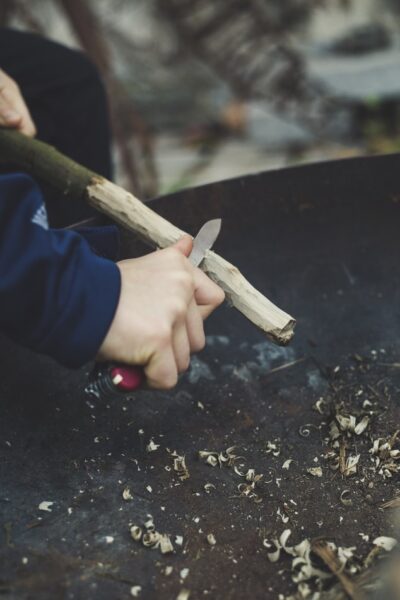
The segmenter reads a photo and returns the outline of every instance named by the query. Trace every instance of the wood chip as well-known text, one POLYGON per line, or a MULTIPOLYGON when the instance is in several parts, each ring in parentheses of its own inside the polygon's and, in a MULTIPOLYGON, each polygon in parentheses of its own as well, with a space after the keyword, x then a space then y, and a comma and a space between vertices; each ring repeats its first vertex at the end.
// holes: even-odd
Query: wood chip
POLYGON ((125 501, 133 500, 133 497, 129 488, 130 487, 125 487, 122 493, 122 496, 125 501))
POLYGON ((52 508, 51 507, 53 506, 54 502, 48 501, 43 501, 39 504, 38 508, 39 510, 48 512, 52 512, 52 508))
POLYGON ((212 546, 216 545, 216 539, 213 533, 211 533, 207 535, 207 542, 212 546))

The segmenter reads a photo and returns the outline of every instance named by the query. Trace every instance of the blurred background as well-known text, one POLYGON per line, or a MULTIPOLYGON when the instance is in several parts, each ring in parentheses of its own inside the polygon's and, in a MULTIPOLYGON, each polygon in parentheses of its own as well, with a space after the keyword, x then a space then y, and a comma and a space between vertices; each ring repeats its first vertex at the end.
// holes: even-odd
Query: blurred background
POLYGON ((107 86, 112 114, 118 182, 145 199, 186 187, 296 163, 400 150, 400 2, 396 0, 222 0, 48 0, 2 0, 0 7, 0 25, 36 32, 70 46, 83 49, 97 65, 107 86))

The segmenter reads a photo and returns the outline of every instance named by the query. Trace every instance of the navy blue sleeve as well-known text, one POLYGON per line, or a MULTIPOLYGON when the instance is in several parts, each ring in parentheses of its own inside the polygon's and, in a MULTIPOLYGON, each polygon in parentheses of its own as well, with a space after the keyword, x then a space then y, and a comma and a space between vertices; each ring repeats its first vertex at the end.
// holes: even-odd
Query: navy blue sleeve
POLYGON ((96 254, 114 261, 118 260, 120 247, 120 237, 118 228, 114 225, 108 225, 104 226, 97 226, 85 227, 81 226, 73 229, 87 241, 90 247, 96 254))
POLYGON ((85 239, 74 231, 48 229, 46 210, 40 190, 33 180, 25 174, 0 175, 0 330, 14 340, 39 352, 51 356, 64 365, 72 367, 79 367, 95 356, 109 328, 115 313, 120 293, 120 271, 113 262, 94 254, 85 239))

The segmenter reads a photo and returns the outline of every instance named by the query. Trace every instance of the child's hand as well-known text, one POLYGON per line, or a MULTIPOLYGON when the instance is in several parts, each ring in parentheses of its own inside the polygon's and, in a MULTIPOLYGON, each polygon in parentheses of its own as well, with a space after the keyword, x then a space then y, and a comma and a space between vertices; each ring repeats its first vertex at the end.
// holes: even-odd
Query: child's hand
POLYGON ((137 259, 126 260, 119 263, 122 279, 122 286, 119 304, 111 327, 100 349, 98 358, 128 364, 143 365, 149 385, 156 388, 167 389, 172 387, 177 383, 178 374, 188 368, 190 361, 190 354, 203 349, 205 341, 203 321, 224 299, 224 292, 200 270, 192 266, 187 258, 192 250, 192 240, 188 235, 173 246, 137 259))
POLYGON ((30 114, 16 82, 3 71, 0 68, 0 126, 12 128, 16 129, 27 136, 32 137, 36 134, 36 128, 33 122, 30 114))

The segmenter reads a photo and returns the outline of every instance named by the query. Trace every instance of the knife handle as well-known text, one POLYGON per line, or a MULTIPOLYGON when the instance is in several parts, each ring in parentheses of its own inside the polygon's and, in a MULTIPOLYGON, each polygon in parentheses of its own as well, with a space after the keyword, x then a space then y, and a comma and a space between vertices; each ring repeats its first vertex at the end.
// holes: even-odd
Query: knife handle
POLYGON ((125 365, 110 363, 105 363, 96 365, 90 377, 89 383, 85 389, 86 393, 101 399, 108 399, 125 397, 142 387, 145 382, 146 378, 142 367, 125 365))

